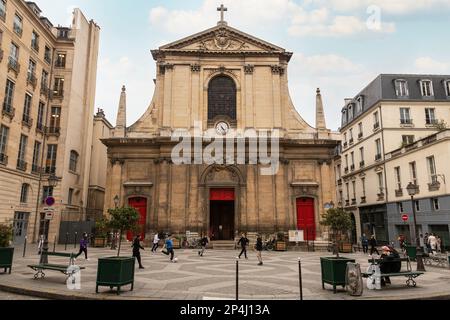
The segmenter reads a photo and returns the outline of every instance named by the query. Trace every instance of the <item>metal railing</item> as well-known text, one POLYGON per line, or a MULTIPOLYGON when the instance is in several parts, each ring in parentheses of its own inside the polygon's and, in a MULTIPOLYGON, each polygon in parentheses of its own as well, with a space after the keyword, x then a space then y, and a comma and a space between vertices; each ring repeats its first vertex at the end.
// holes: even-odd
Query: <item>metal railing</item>
POLYGON ((8 161, 8 156, 6 154, 2 153, 0 153, 0 164, 5 165, 7 165, 8 161))
POLYGON ((8 68, 18 73, 20 72, 20 65, 16 58, 10 56, 8 60, 8 68))
POLYGON ((18 158, 17 165, 17 169, 22 171, 26 171, 27 169, 27 162, 23 161, 25 160, 19 159, 18 158))
POLYGON ((33 124, 33 119, 28 115, 24 114, 22 120, 22 124, 30 128, 33 124))

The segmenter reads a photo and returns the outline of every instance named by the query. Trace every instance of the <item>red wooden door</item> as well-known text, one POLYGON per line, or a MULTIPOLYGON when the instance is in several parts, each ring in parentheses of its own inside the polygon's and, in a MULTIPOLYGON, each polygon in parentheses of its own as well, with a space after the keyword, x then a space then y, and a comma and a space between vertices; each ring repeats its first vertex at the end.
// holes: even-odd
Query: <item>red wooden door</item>
POLYGON ((316 231, 315 214, 315 210, 314 199, 310 198, 298 198, 297 201, 297 225, 298 229, 304 231, 304 235, 305 241, 312 241, 316 240, 316 231))
MULTIPOLYGON (((147 198, 137 197, 135 198, 130 198, 129 201, 129 206, 136 209, 139 213, 140 214, 139 227, 141 238, 141 240, 144 240, 145 236, 145 230, 147 215, 147 198)), ((128 230, 127 236, 127 240, 132 241, 134 236, 133 232, 129 231, 128 230)))

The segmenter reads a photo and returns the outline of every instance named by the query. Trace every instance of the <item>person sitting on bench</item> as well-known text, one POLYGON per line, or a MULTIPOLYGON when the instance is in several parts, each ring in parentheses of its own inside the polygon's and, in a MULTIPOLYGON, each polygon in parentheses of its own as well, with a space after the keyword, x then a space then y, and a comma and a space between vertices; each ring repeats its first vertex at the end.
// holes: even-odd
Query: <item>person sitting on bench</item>
MULTIPOLYGON (((402 267, 399 254, 393 247, 384 246, 382 249, 382 254, 380 258, 382 260, 380 263, 380 270, 382 274, 396 273, 400 273, 402 267)), ((390 277, 383 277, 381 281, 382 286, 385 286, 387 284, 391 284, 390 277)))

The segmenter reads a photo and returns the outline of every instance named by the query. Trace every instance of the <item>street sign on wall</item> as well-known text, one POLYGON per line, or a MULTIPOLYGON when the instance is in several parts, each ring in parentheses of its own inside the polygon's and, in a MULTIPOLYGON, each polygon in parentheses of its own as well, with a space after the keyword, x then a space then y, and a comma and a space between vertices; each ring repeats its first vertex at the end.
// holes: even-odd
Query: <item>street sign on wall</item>
POLYGON ((47 197, 45 201, 46 205, 50 207, 54 205, 56 201, 55 202, 55 198, 50 196, 51 197, 47 197))
POLYGON ((402 214, 402 219, 405 223, 406 222, 409 220, 409 216, 405 214, 403 216, 402 214))

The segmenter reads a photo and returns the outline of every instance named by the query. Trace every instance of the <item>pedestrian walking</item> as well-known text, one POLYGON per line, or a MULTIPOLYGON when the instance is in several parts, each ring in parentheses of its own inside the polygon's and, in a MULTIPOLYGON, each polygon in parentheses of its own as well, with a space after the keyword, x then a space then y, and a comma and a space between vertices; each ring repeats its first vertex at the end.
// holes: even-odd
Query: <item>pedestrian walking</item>
POLYGON ((427 254, 431 254, 432 252, 431 247, 429 241, 429 233, 425 233, 424 240, 425 247, 426 251, 427 254))
POLYGON ((156 253, 159 246, 159 242, 160 240, 159 235, 157 232, 154 236, 153 242, 152 253, 156 253))
POLYGON ((430 248, 431 251, 430 252, 431 254, 435 254, 437 250, 437 239, 434 233, 428 237, 428 241, 430 248))
POLYGON ((366 235, 367 234, 363 234, 361 237, 361 242, 363 250, 363 253, 366 254, 368 253, 369 247, 369 240, 366 235))
POLYGON ((263 265, 262 254, 263 248, 263 244, 262 237, 259 235, 258 234, 257 241, 255 247, 257 254, 258 262, 259 260, 258 266, 262 266, 263 265))
POLYGON ((79 252, 75 257, 76 260, 83 252, 85 254, 85 258, 88 262, 89 261, 87 248, 88 246, 88 237, 87 233, 84 233, 83 236, 80 241, 80 248, 79 252))
POLYGON ((370 256, 372 256, 374 252, 376 252, 378 256, 379 254, 380 256, 378 249, 376 248, 377 246, 377 242, 375 236, 376 235, 372 235, 370 240, 369 241, 370 247, 371 245, 370 252, 370 256))
POLYGON ((205 235, 200 241, 201 246, 201 250, 198 252, 199 256, 203 257, 204 254, 207 246, 209 242, 209 240, 207 236, 205 235))
POLYGON ((140 241, 140 235, 137 235, 135 238, 131 247, 133 248, 133 258, 134 256, 137 260, 139 265, 139 269, 145 269, 142 264, 140 250, 145 250, 144 247, 141 246, 140 241))
POLYGON ((166 255, 170 255, 170 261, 172 262, 176 262, 175 258, 174 257, 173 240, 171 239, 172 235, 169 235, 165 242, 165 250, 163 250, 163 253, 166 255))
POLYGON ((248 259, 247 252, 247 245, 249 244, 249 240, 243 232, 242 235, 238 243, 238 245, 240 245, 242 249, 241 253, 239 255, 239 260, 244 253, 245 259, 248 259))

